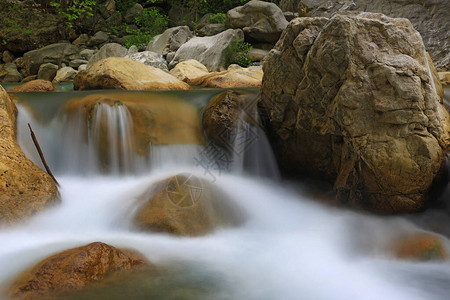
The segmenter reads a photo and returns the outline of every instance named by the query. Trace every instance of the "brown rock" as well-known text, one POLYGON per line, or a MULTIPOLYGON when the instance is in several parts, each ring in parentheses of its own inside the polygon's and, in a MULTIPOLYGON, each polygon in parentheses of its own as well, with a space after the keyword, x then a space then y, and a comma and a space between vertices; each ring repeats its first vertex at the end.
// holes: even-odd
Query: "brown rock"
POLYGON ((449 257, 444 245, 443 244, 441 238, 432 235, 424 234, 416 236, 407 238, 400 241, 394 246, 392 250, 394 254, 397 258, 403 259, 414 260, 426 261, 431 260, 445 260, 449 257))
POLYGON ((428 52, 426 54, 427 58, 427 62, 432 78, 434 87, 439 98, 441 105, 443 102, 444 92, 438 73, 434 64, 428 52))
POLYGON ((17 86, 12 87, 7 91, 14 92, 42 92, 55 91, 56 89, 52 82, 46 80, 36 79, 17 86))
POLYGON ((211 73, 195 79, 191 81, 191 84, 196 85, 201 85, 205 87, 220 88, 233 88, 256 87, 260 87, 261 85, 263 74, 261 67, 255 67, 243 68, 237 65, 230 65, 227 71, 221 72, 217 72, 211 73))
POLYGON ((223 92, 211 99, 203 114, 202 122, 203 130, 206 136, 217 145, 225 147, 230 147, 232 144, 232 139, 233 133, 236 129, 237 124, 239 117, 240 119, 254 125, 256 119, 253 115, 256 102, 254 95, 243 91, 229 90, 223 92))
POLYGON ((429 193, 432 183, 444 164, 446 149, 449 143, 448 113, 440 105, 427 64, 424 47, 420 36, 407 19, 392 19, 380 14, 364 13, 348 13, 328 18, 299 18, 292 21, 265 62, 263 84, 261 92, 261 106, 269 121, 268 130, 282 168, 293 173, 314 175, 334 181, 334 188, 341 203, 381 213, 407 212, 421 210, 429 198, 429 193))
POLYGON ((64 251, 54 255, 40 262, 32 268, 21 275, 16 279, 9 291, 9 297, 14 300, 18 299, 22 300, 39 298, 77 291, 84 288, 93 282, 101 280, 108 274, 140 268, 149 264, 147 260, 140 254, 134 251, 126 250, 121 250, 100 242, 96 242, 88 245, 64 251))
POLYGON ((209 74, 208 69, 201 63, 194 59, 190 59, 179 63, 171 70, 170 69, 170 74, 187 83, 192 85, 192 82, 198 78, 209 74))
POLYGON ((16 107, 9 97, 5 90, 0 85, 0 189, 0 223, 10 223, 18 221, 32 215, 57 202, 59 195, 56 187, 49 175, 32 163, 22 152, 15 139, 15 123, 16 107))
POLYGON ((177 235, 188 236, 198 236, 206 234, 221 226, 234 225, 240 223, 240 217, 231 203, 225 203, 224 199, 214 190, 210 183, 202 179, 198 178, 191 174, 180 174, 162 181, 153 186, 148 192, 141 196, 141 200, 145 202, 136 215, 135 220, 138 226, 143 229, 165 232, 177 235))
POLYGON ((445 85, 450 85, 450 72, 439 72, 438 75, 440 82, 445 85))
POLYGON ((99 89, 113 89, 136 90, 187 90, 191 89, 189 85, 181 81, 175 77, 157 68, 145 65, 139 62, 124 58, 115 57, 111 57, 97 62, 86 70, 79 72, 74 79, 74 90, 99 89))

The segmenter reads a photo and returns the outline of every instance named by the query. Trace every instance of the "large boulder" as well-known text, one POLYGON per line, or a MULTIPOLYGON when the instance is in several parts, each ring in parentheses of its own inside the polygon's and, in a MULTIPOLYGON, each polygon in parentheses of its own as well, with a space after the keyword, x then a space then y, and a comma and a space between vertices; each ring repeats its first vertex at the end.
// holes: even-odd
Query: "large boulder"
POLYGON ((190 84, 196 79, 205 75, 209 74, 208 69, 201 63, 194 59, 190 59, 179 63, 171 70, 170 69, 170 74, 187 83, 190 84))
POLYGON ((205 65, 210 72, 217 71, 221 71, 225 69, 225 50, 232 42, 243 38, 243 34, 242 30, 237 30, 229 29, 214 36, 206 37, 194 37, 180 47, 169 65, 169 68, 173 68, 179 63, 186 60, 194 59, 205 65))
POLYGON ((188 26, 178 26, 176 27, 170 28, 164 31, 162 34, 155 36, 153 40, 147 45, 146 50, 149 51, 155 52, 159 54, 165 55, 170 52, 177 51, 181 46, 183 44, 193 37, 193 33, 188 26))
POLYGON ((124 57, 132 60, 140 62, 146 65, 161 69, 167 71, 169 71, 167 62, 162 56, 162 55, 155 52, 149 51, 142 51, 144 52, 139 52, 131 54, 128 54, 124 57))
POLYGON ((81 247, 71 249, 58 253, 43 260, 30 269, 26 271, 17 278, 10 288, 8 294, 8 299, 18 299, 22 300, 33 299, 40 299, 78 291, 83 289, 95 282, 103 280, 106 276, 137 269, 151 265, 140 253, 130 250, 118 249, 109 245, 99 242, 95 242, 81 247))
POLYGON ((88 68, 93 65, 97 62, 103 59, 105 59, 111 57, 123 57, 127 56, 128 49, 119 44, 115 43, 108 43, 100 48, 100 50, 89 58, 88 67, 88 68))
POLYGON ((234 225, 238 224, 241 220, 233 203, 227 202, 225 198, 214 188, 212 184, 191 174, 178 174, 154 185, 145 193, 139 198, 143 203, 137 213, 135 219, 138 226, 143 229, 169 233, 184 236, 197 236, 204 235, 211 232, 218 227, 234 225))
POLYGON ((368 0, 301 0, 299 4, 305 6, 309 15, 313 17, 331 17, 335 12, 352 11, 361 11, 382 13, 390 17, 399 17, 409 19, 414 27, 421 35, 426 48, 435 63, 439 71, 450 70, 450 51, 448 51, 450 44, 449 34, 450 30, 450 24, 448 14, 450 10, 450 1, 446 0, 427 0, 420 2, 413 0, 392 1, 390 0, 378 0, 376 1, 368 0))
POLYGON ((244 32, 246 40, 257 42, 261 42, 276 43, 282 32, 286 27, 288 23, 281 10, 276 4, 256 0, 252 0, 243 6, 239 6, 228 11, 227 14, 226 24, 229 28, 242 29, 244 32))
POLYGON ((39 49, 30 51, 25 53, 23 57, 23 63, 24 67, 23 72, 26 76, 33 75, 37 74, 41 65, 45 63, 51 63, 57 65, 61 65, 61 63, 69 64, 69 57, 76 55, 80 52, 80 49, 74 45, 67 43, 55 43, 57 44, 52 44, 39 49))
POLYGON ((17 66, 13 63, 5 63, 7 64, 0 65, 0 82, 8 83, 15 82, 19 82, 21 81, 23 77, 17 69, 17 66))
POLYGON ((211 73, 195 79, 191 81, 191 84, 196 85, 201 85, 205 87, 220 88, 233 88, 256 87, 261 87, 261 84, 263 76, 263 72, 261 67, 259 66, 244 68, 237 65, 230 65, 226 71, 221 72, 217 72, 211 73))
POLYGON ((263 115, 268 119, 268 130, 282 168, 287 172, 311 174, 334 181, 334 187, 339 201, 360 208, 382 213, 407 212, 420 210, 426 204, 433 181, 444 165, 445 150, 448 146, 450 125, 447 112, 441 105, 433 85, 433 81, 420 35, 407 19, 392 19, 381 14, 365 13, 338 14, 331 18, 299 18, 292 21, 265 62, 260 102, 263 115))
POLYGON ((48 174, 40 169, 29 160, 21 150, 15 139, 15 125, 16 107, 9 97, 5 90, 0 85, 0 193, 0 223, 9 223, 16 222, 32 215, 59 201, 59 195, 55 184, 48 174))
POLYGON ((197 108, 173 96, 149 93, 137 95, 128 93, 110 93, 100 94, 96 93, 82 98, 75 98, 66 103, 63 109, 69 124, 76 121, 79 125, 78 134, 81 144, 89 139, 95 150, 88 153, 77 154, 81 159, 93 154, 92 161, 99 163, 97 168, 102 171, 133 171, 136 166, 133 161, 138 157, 143 158, 138 161, 147 161, 151 155, 151 146, 163 145, 204 144, 203 134, 200 128, 199 112, 197 108), (121 134, 116 131, 126 132, 125 142, 123 145, 123 139, 115 139, 114 135, 121 134), (115 122, 114 116, 120 115, 121 123, 117 125, 121 127, 110 126, 111 122, 115 122), (79 124, 80 120, 84 120, 83 124, 79 124))
POLYGON ((12 92, 45 92, 54 91, 57 89, 56 88, 52 82, 47 80, 37 79, 36 80, 32 80, 22 84, 9 88, 8 92, 9 91, 12 92))
POLYGON ((191 89, 189 85, 181 81, 175 77, 165 72, 160 69, 145 65, 142 63, 125 58, 113 57, 102 60, 89 67, 85 70, 78 72, 74 79, 74 90, 99 89, 113 89, 136 90, 187 90, 191 89))

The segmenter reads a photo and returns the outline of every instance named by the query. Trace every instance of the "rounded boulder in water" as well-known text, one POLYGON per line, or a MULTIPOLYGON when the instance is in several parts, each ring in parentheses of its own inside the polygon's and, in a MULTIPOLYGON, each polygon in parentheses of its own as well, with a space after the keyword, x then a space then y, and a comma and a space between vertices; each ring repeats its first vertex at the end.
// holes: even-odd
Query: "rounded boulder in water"
POLYGON ((205 180, 197 177, 192 174, 185 173, 174 176, 157 183, 139 198, 145 202, 141 207, 136 215, 135 220, 138 226, 143 229, 169 233, 184 236, 197 236, 204 235, 211 232, 218 227, 236 225, 240 223, 241 217, 236 207, 232 202, 228 202, 212 184, 205 180))

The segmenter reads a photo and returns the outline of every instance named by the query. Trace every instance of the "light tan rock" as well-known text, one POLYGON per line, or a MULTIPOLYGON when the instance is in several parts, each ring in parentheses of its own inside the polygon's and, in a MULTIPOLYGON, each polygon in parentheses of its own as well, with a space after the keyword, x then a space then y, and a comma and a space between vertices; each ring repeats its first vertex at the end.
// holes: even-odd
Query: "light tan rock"
POLYGON ((191 89, 189 85, 181 81, 175 77, 165 72, 160 69, 145 65, 139 62, 124 58, 114 57, 101 60, 87 69, 78 73, 74 79, 74 90, 101 89, 113 89, 136 90, 187 90, 191 89))
POLYGON ((450 72, 438 72, 438 76, 441 83, 445 85, 450 85, 450 72))
POLYGON ((9 299, 19 300, 34 299, 40 299, 51 296, 55 296, 62 293, 68 293, 81 290, 94 282, 102 280, 107 275, 132 270, 146 266, 149 266, 149 262, 140 254, 134 251, 128 250, 121 250, 100 242, 96 242, 84 246, 64 251, 47 258, 40 262, 29 270, 20 275, 14 282, 9 291, 9 299))
POLYGON ((445 149, 449 146, 448 115, 439 102, 427 64, 427 59, 421 37, 407 19, 392 19, 381 14, 365 13, 338 14, 331 18, 299 18, 292 21, 264 63, 264 76, 260 102, 262 110, 269 120, 272 143, 283 168, 291 172, 313 175, 333 181, 338 200, 352 206, 380 213, 408 212, 422 209, 426 204, 433 181, 443 166, 445 158, 445 149))
POLYGON ((9 89, 8 91, 15 92, 44 92, 55 91, 56 89, 52 82, 50 81, 40 79, 36 79, 10 88, 9 89))
POLYGON ((171 70, 170 69, 170 74, 187 83, 190 84, 196 79, 205 75, 209 74, 208 69, 201 63, 194 59, 190 59, 179 63, 171 70))
POLYGON ((56 75, 54 79, 53 80, 54 83, 64 82, 68 82, 73 81, 74 78, 77 73, 77 71, 71 67, 65 67, 58 70, 56 75))
POLYGON ((191 81, 191 84, 196 85, 201 85, 205 87, 222 88, 233 88, 256 87, 260 87, 262 80, 263 76, 263 72, 261 67, 253 67, 243 68, 237 65, 231 65, 226 71, 222 72, 217 72, 211 73, 195 79, 191 81))
POLYGON ((15 139, 15 123, 16 107, 9 97, 5 90, 0 85, 0 223, 9 223, 16 222, 32 215, 59 201, 59 195, 56 187, 49 175, 32 163, 22 152, 15 139))
POLYGON ((138 212, 135 218, 136 224, 143 229, 169 233, 184 236, 200 236, 211 232, 218 227, 224 226, 237 225, 240 221, 240 217, 235 207, 215 191, 210 183, 191 174, 179 174, 160 182, 151 188, 148 192, 141 196, 141 199, 144 203, 138 212))

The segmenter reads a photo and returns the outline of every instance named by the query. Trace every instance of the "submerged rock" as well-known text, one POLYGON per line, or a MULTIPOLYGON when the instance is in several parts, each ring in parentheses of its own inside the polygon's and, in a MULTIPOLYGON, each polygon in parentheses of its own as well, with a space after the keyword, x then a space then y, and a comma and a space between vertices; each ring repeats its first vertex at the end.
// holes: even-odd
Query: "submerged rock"
POLYGON ((406 238, 397 242, 393 247, 392 251, 396 257, 400 259, 415 260, 423 261, 436 260, 445 260, 449 258, 448 253, 445 246, 442 241, 442 239, 437 236, 427 234, 423 234, 417 236, 406 238))
POLYGON ((85 70, 78 72, 74 79, 74 90, 99 89, 112 89, 135 90, 187 90, 191 89, 189 85, 164 71, 160 69, 145 65, 143 63, 125 58, 111 57, 100 61, 89 67, 85 70))
POLYGON ((24 219, 58 202, 59 202, 59 194, 55 184, 47 173, 40 169, 27 158, 21 150, 15 139, 15 127, 16 107, 9 97, 5 90, 0 85, 0 193, 0 223, 13 223, 24 219))
POLYGON ((149 266, 149 262, 140 254, 134 251, 128 250, 122 250, 100 242, 95 242, 88 245, 64 251, 47 258, 19 276, 12 285, 9 291, 9 299, 18 299, 23 300, 30 299, 39 299, 65 293, 65 294, 78 291, 87 287, 94 282, 103 280, 105 276, 126 271, 137 269, 145 266, 149 266))
POLYGON ((179 174, 158 183, 142 196, 140 200, 144 202, 143 206, 139 209, 135 219, 136 223, 140 228, 150 230, 169 233, 184 236, 200 236, 211 232, 219 227, 234 225, 240 223, 240 217, 233 203, 227 202, 213 187, 210 183, 191 174, 179 174))
POLYGON ((348 13, 328 18, 299 18, 292 21, 265 62, 263 83, 260 100, 263 113, 268 120, 268 128, 272 142, 282 168, 292 173, 314 175, 334 181, 334 188, 341 203, 381 213, 407 212, 421 210, 426 204, 433 181, 443 167, 446 149, 449 144, 449 132, 450 126, 448 113, 441 105, 435 90, 424 47, 420 36, 408 20, 390 18, 380 14, 366 13, 348 13))
POLYGON ((37 79, 9 88, 8 92, 9 91, 14 92, 44 92, 55 91, 56 89, 54 85, 51 81, 39 79, 37 79))
POLYGON ((233 88, 256 87, 260 87, 262 80, 263 76, 263 72, 261 67, 252 67, 244 68, 237 65, 230 65, 228 69, 223 72, 219 72, 211 73, 195 79, 191 80, 191 84, 196 85, 201 85, 205 87, 220 88, 233 88))

